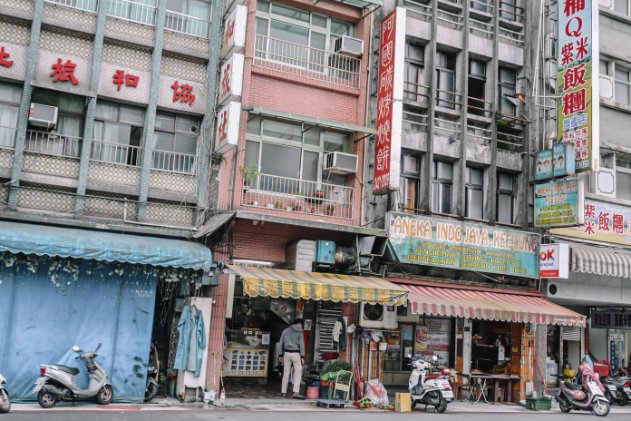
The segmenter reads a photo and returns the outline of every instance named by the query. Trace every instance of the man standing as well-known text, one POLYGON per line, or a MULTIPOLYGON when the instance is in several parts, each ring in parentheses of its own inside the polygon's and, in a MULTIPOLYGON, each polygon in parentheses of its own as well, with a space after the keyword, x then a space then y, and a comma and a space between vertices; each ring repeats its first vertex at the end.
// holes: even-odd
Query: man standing
POLYGON ((294 369, 293 388, 293 399, 304 399, 299 393, 302 376, 302 366, 304 362, 305 350, 303 331, 303 319, 297 318, 292 325, 288 327, 282 332, 280 340, 280 363, 284 365, 281 394, 285 398, 287 390, 292 365, 294 369))

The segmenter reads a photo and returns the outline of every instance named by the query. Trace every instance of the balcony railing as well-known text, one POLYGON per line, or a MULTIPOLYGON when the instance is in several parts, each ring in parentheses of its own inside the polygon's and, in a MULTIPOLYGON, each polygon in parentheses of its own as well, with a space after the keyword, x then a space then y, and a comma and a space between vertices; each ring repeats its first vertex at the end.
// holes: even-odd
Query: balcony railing
POLYGON ((483 127, 476 125, 472 124, 468 122, 467 125, 467 137, 478 139, 483 143, 489 145, 492 139, 492 130, 489 128, 483 127))
POLYGON ((451 12, 444 10, 439 9, 437 12, 437 20, 444 23, 446 26, 456 30, 462 30, 464 23, 464 17, 460 14, 451 12))
POLYGON ((172 172, 181 173, 192 175, 196 173, 196 155, 169 151, 155 150, 153 152, 153 169, 172 172))
POLYGON ((15 139, 17 130, 15 127, 5 126, 0 125, 0 148, 9 149, 15 149, 15 139))
POLYGON ((93 141, 90 158, 95 161, 110 163, 128 166, 141 166, 141 147, 104 141, 93 141))
POLYGON ((288 74, 293 74, 310 79, 351 88, 359 88, 360 80, 360 59, 306 46, 268 37, 263 35, 256 35, 254 58, 254 65, 260 67, 288 74))
POLYGON ((436 89, 436 95, 435 100, 437 106, 454 110, 459 110, 462 105, 461 99, 462 95, 459 93, 451 91, 440 89, 436 89))
POLYGON ((410 16, 419 20, 426 21, 430 21, 432 18, 432 9, 431 5, 425 4, 420 1, 408 0, 404 0, 404 4, 410 16))
POLYGON ((478 20, 474 18, 469 18, 469 29, 470 33, 481 37, 489 39, 493 39, 494 33, 494 27, 492 23, 483 22, 478 20))
POLYGON ((470 0, 470 10, 488 14, 493 14, 494 10, 494 2, 487 0, 470 0))
POLYGON ((493 103, 489 101, 485 100, 481 98, 471 97, 467 97, 467 113, 475 115, 488 118, 492 117, 492 109, 493 103))
POLYGON ((404 83, 404 100, 409 101, 420 103, 427 106, 428 98, 430 97, 429 92, 429 86, 405 80, 404 83))
POLYGON ((524 43, 524 36, 523 32, 511 30, 506 28, 500 27, 499 29, 498 36, 500 40, 506 43, 514 45, 518 47, 522 47, 523 49, 524 43))
POLYGON ((108 15, 121 19, 140 23, 142 24, 154 26, 155 25, 156 13, 157 8, 155 6, 128 0, 109 0, 108 7, 108 15))
POLYGON ((496 114, 497 134, 497 140, 498 148, 514 151, 521 151, 524 145, 524 127, 528 122, 523 118, 511 115, 498 113, 496 114))
POLYGON ((81 137, 70 136, 54 132, 29 130, 27 133, 25 151, 32 153, 46 155, 74 158, 78 158, 80 155, 81 137))
POLYGON ((499 14, 500 18, 509 21, 519 23, 523 23, 524 15, 524 8, 517 6, 512 2, 499 1, 499 14))
POLYGON ((330 217, 348 222, 353 218, 353 210, 354 188, 331 184, 289 178, 265 174, 260 174, 248 185, 244 185, 241 201, 241 206, 269 209, 269 212, 276 213, 280 212, 284 215, 290 213, 307 214, 330 217))
POLYGON ((209 30, 209 21, 192 16, 179 13, 173 11, 167 10, 166 13, 165 28, 172 31, 196 36, 204 38, 208 38, 209 30))
POLYGON ((96 12, 98 4, 98 0, 45 0, 46 2, 59 4, 65 6, 82 10, 92 12, 96 12))

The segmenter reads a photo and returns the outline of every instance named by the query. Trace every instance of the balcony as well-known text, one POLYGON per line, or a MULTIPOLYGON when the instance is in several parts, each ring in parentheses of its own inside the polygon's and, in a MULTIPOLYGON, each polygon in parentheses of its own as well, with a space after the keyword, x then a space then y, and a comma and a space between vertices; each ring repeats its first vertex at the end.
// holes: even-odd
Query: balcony
POLYGON ((359 89, 360 83, 360 59, 306 46, 268 37, 263 35, 257 35, 254 54, 254 66, 271 70, 275 72, 298 76, 308 79, 348 88, 359 89))
POLYGON ((191 35, 203 38, 208 38, 210 23, 206 20, 168 10, 166 12, 165 29, 175 32, 191 35))
POLYGON ((29 130, 26 137, 25 151, 33 154, 48 155, 52 156, 78 159, 80 155, 80 149, 82 138, 78 137, 61 134, 56 132, 52 132, 29 130))
POLYGON ((100 162, 116 164, 135 167, 140 166, 141 162, 141 147, 104 141, 95 141, 92 142, 91 156, 90 156, 91 160, 100 162))
POLYGON ((515 152, 519 152, 523 150, 524 144, 524 127, 528 122, 526 119, 511 115, 503 114, 498 112, 496 113, 497 135, 497 145, 499 149, 502 149, 515 152))
POLYGON ((353 219, 354 188, 338 185, 282 177, 266 174, 259 174, 248 185, 244 185, 241 197, 241 206, 248 208, 256 208, 264 213, 287 217, 302 218, 306 215, 310 215, 318 217, 324 217, 333 223, 350 224, 353 219))
POLYGON ((98 0, 45 0, 45 2, 59 4, 64 6, 95 13, 97 9, 98 4, 98 0))
POLYGON ((427 108, 430 96, 430 91, 429 86, 411 81, 406 80, 404 83, 404 102, 410 102, 417 106, 427 108))
POLYGON ((196 155, 169 151, 155 150, 153 152, 153 161, 152 168, 157 170, 192 175, 196 174, 196 155))
POLYGON ((109 0, 107 14, 110 16, 129 21, 143 24, 153 26, 155 25, 157 7, 154 6, 133 1, 127 0, 109 0))

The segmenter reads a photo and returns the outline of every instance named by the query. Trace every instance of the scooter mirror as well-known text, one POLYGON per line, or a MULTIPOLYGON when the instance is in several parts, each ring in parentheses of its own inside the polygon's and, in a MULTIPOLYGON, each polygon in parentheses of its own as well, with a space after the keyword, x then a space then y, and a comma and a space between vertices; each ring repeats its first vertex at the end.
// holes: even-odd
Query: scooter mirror
POLYGON ((434 356, 433 354, 432 359, 434 362, 438 361, 438 358, 435 354, 434 356))
POLYGON ((81 352, 81 348, 78 346, 76 345, 72 347, 72 350, 76 352, 81 352))
POLYGON ((413 358, 412 357, 412 355, 411 354, 407 354, 405 357, 409 359, 413 358))

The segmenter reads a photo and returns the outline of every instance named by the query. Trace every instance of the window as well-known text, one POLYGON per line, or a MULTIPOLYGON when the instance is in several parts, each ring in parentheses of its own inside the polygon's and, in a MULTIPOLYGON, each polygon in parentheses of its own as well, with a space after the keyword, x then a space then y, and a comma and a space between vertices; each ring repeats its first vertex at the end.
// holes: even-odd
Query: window
POLYGON ((196 173, 195 163, 197 150, 197 139, 200 121, 192 117, 161 113, 157 113, 154 132, 157 139, 153 154, 153 168, 163 170, 184 173, 196 173))
POLYGON ((518 0, 500 0, 500 18, 511 21, 518 22, 522 22, 523 18, 523 8, 518 6, 518 0))
POLYGON ((424 53, 424 47, 407 41, 406 43, 405 64, 405 99, 418 102, 421 100, 424 95, 426 87, 423 83, 424 53))
POLYGON ((0 83, 0 148, 14 148, 18 117, 18 113, 22 95, 22 88, 17 85, 8 84, 4 83, 0 83))
POLYGON ((476 219, 483 219, 484 194, 483 187, 483 174, 484 172, 482 168, 471 167, 467 167, 466 171, 465 186, 465 196, 466 194, 465 211, 466 217, 476 219))
POLYGON ((488 6, 488 0, 470 0, 470 5, 471 9, 477 10, 486 13, 490 13, 492 10, 492 6, 488 6))
POLYGON ((80 151, 80 146, 83 130, 85 103, 85 98, 80 96, 72 95, 60 92, 37 89, 33 93, 31 102, 54 106, 58 108, 58 116, 57 125, 53 134, 58 137, 54 138, 48 133, 38 130, 30 130, 27 139, 27 148, 29 151, 55 155, 63 155, 73 157, 79 157, 80 151))
POLYGON ((485 115, 486 107, 485 102, 486 76, 486 63, 482 61, 471 59, 469 63, 468 92, 468 113, 479 115, 485 115))
POLYGON ((205 38, 208 38, 209 26, 210 2, 199 0, 167 0, 166 12, 165 28, 178 32, 181 32, 205 38))
POLYGON ((616 12, 629 16, 631 8, 630 10, 629 0, 614 0, 613 3, 613 10, 616 12))
POLYGON ((497 201, 496 205, 497 221, 498 223, 511 224, 515 224, 515 212, 514 212, 516 197, 516 177, 514 174, 503 172, 498 172, 497 187, 497 201))
POLYGON ((110 0, 108 4, 108 15, 144 24, 151 25, 155 25, 155 20, 157 4, 157 0, 110 0))
POLYGON ((453 176, 453 168, 452 163, 440 161, 434 161, 433 166, 432 195, 432 211, 436 213, 451 213, 452 190, 453 176))
MULTIPOLYGON (((144 120, 144 109, 105 101, 98 101, 96 107, 94 129, 94 140, 91 158, 97 160, 132 166, 139 166, 140 162, 144 120)), ((158 122, 156 119, 156 127, 158 122)))
POLYGON ((66 6, 84 10, 92 12, 96 12, 97 6, 97 0, 45 0, 51 2, 60 4, 66 6))
POLYGON ((616 197, 620 199, 631 200, 631 161, 623 160, 616 158, 616 197))
POLYGON ((622 66, 616 63, 615 70, 615 101, 621 104, 626 105, 631 105, 631 97, 630 93, 631 85, 631 73, 630 69, 622 66))
POLYGON ((261 0, 257 2, 256 25, 256 40, 255 53, 257 57, 269 60, 283 62, 294 66, 307 67, 311 70, 320 72, 324 71, 324 66, 330 64, 326 61, 335 59, 328 54, 337 39, 344 35, 352 36, 355 32, 352 24, 323 15, 291 7, 281 4, 261 0))
POLYGON ((500 113, 509 116, 516 116, 516 72, 511 69, 503 67, 499 67, 499 98, 498 100, 500 113))
POLYGON ((420 208, 420 168, 421 160, 419 157, 403 154, 401 162, 402 166, 401 171, 401 206, 403 211, 410 211, 412 212, 420 208))
POLYGON ((437 92, 436 105, 439 106, 454 109, 456 108, 455 85, 456 87, 456 74, 455 70, 456 62, 456 56, 448 53, 437 51, 437 63, 436 67, 437 77, 437 92))

